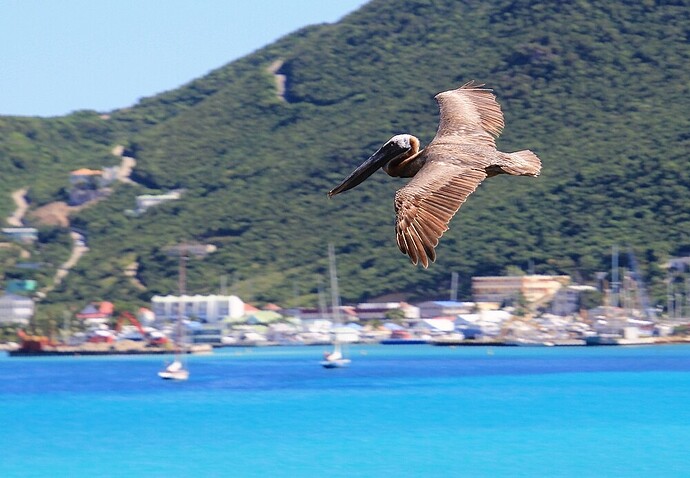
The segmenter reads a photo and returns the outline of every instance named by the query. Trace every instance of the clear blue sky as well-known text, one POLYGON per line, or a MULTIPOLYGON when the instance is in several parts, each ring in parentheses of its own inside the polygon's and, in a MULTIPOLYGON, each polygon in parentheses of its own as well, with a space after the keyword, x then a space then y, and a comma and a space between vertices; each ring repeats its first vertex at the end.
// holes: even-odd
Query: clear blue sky
POLYGON ((102 112, 133 105, 138 99, 175 88, 231 61, 250 53, 299 28, 317 23, 334 22, 365 4, 365 0, 0 0, 0 115, 58 116, 80 109, 91 109, 102 112))

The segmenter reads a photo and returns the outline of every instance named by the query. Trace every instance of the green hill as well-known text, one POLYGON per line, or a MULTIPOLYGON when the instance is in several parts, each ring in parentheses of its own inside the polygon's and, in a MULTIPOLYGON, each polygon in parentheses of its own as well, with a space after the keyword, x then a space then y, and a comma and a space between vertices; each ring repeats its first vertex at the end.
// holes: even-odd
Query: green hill
MULTIPOLYGON (((50 302, 104 298, 146 301, 152 294, 176 291, 177 260, 165 253, 167 246, 190 241, 215 244, 218 251, 189 263, 187 290, 196 293, 217 291, 222 276, 228 276, 231 290, 248 300, 314 305, 317 290, 327 274, 327 243, 335 243, 343 301, 350 302, 402 291, 410 298, 447 297, 451 272, 459 272, 465 294, 472 275, 501 274, 508 268, 532 266, 536 273, 568 273, 586 282, 609 267, 611 245, 632 248, 658 296, 663 289, 663 264, 670 256, 690 254, 690 173, 686 163, 690 144, 690 6, 687 1, 590 1, 567 2, 419 0, 375 0, 336 24, 308 27, 188 84, 102 117, 97 112, 80 112, 58 119, 0 117, 0 192, 7 198, 16 187, 28 185, 33 208, 63 197, 71 168, 111 166, 119 161, 109 152, 119 143, 138 161, 133 177, 140 185, 120 185, 109 198, 72 216, 72 225, 87 232, 90 250, 60 287, 47 297, 50 302), (408 131, 427 143, 435 134, 438 112, 432 95, 474 79, 494 89, 505 115, 506 128, 497 142, 500 150, 533 149, 544 162, 539 179, 496 177, 482 184, 456 216, 437 249, 438 261, 427 270, 413 267, 397 249, 394 234, 393 194, 404 182, 379 173, 353 191, 329 201, 325 194, 391 135, 408 131), (140 216, 127 215, 138 194, 184 189, 182 199, 151 208, 140 216), (137 261, 138 277, 147 290, 136 288, 123 268, 137 261)), ((0 210, 4 215, 13 208, 7 199, 0 210)))

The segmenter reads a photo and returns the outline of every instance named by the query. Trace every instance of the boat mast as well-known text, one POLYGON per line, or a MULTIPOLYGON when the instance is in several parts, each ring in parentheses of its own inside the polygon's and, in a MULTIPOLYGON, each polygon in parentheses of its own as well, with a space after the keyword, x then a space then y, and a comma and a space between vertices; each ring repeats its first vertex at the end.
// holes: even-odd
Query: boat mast
POLYGON ((179 361, 181 352, 183 337, 183 328, 182 324, 184 311, 184 303, 182 298, 186 290, 186 271, 187 249, 184 245, 180 248, 179 255, 178 288, 179 292, 179 308, 177 324, 177 338, 175 350, 176 355, 175 359, 179 361))
POLYGON ((454 302, 458 301, 457 300, 458 294, 458 273, 456 272, 452 272, 451 275, 450 299, 450 300, 454 302))
MULTIPOLYGON (((332 304, 332 319, 334 324, 340 325, 340 303, 336 267, 334 247, 330 242, 328 246, 329 260, 329 266, 332 304)), ((333 351, 330 353, 326 353, 324 359, 321 363, 325 368, 337 368, 345 366, 351 362, 343 357, 341 344, 336 330, 333 336, 333 351)))
POLYGON ((328 251, 329 253, 329 265, 332 306, 332 318, 334 323, 339 324, 340 322, 340 305, 336 267, 334 248, 333 244, 329 243, 328 251))
POLYGON ((176 359, 178 354, 181 350, 184 332, 183 322, 184 312, 184 304, 182 297, 186 292, 186 263, 192 257, 204 257, 211 251, 208 246, 196 243, 190 243, 184 242, 179 244, 165 248, 166 253, 170 256, 179 257, 178 274, 178 285, 179 297, 178 318, 176 326, 176 331, 178 339, 175 341, 176 345, 175 349, 176 359))
POLYGON ((618 255, 618 249, 615 244, 612 248, 612 276, 611 287, 612 291, 611 298, 611 306, 615 308, 619 306, 619 278, 618 255))

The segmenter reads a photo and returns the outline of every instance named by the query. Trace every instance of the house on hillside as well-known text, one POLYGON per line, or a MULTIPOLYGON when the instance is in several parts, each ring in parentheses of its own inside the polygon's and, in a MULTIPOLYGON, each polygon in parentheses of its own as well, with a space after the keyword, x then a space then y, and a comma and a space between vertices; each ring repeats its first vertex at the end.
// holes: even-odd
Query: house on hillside
POLYGON ((27 325, 34 314, 35 309, 34 302, 31 298, 14 294, 5 294, 0 297, 0 324, 16 323, 17 324, 27 325))
POLYGON ((136 197, 136 206, 135 213, 140 214, 144 212, 149 208, 160 204, 166 202, 180 199, 181 195, 181 191, 172 191, 167 193, 158 195, 141 195, 136 197))
POLYGON ((103 180, 103 171, 99 170, 94 170, 86 168, 81 168, 70 173, 69 182, 70 184, 68 204, 74 206, 79 205, 98 198, 103 195, 101 189, 104 185, 103 180))
POLYGON ((32 293, 36 291, 37 287, 37 280, 16 279, 12 279, 6 282, 6 291, 9 293, 21 295, 27 295, 32 293))
POLYGON ((26 227, 7 227, 1 229, 4 236, 11 240, 22 243, 29 244, 35 242, 38 238, 38 231, 36 228, 26 227))
POLYGON ((103 170, 95 170, 86 168, 82 168, 77 170, 70 172, 69 182, 72 187, 76 186, 87 185, 93 186, 94 188, 98 188, 100 185, 100 181, 103 175, 103 170))

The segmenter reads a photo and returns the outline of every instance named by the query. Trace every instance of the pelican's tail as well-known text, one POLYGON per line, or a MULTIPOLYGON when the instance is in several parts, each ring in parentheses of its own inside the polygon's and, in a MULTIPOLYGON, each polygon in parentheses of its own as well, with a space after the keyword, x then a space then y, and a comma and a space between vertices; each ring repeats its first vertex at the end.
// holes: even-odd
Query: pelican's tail
POLYGON ((517 175, 537 177, 540 173, 541 167, 541 161, 531 150, 523 150, 517 152, 506 154, 506 163, 501 165, 501 169, 506 173, 513 175, 517 175))

